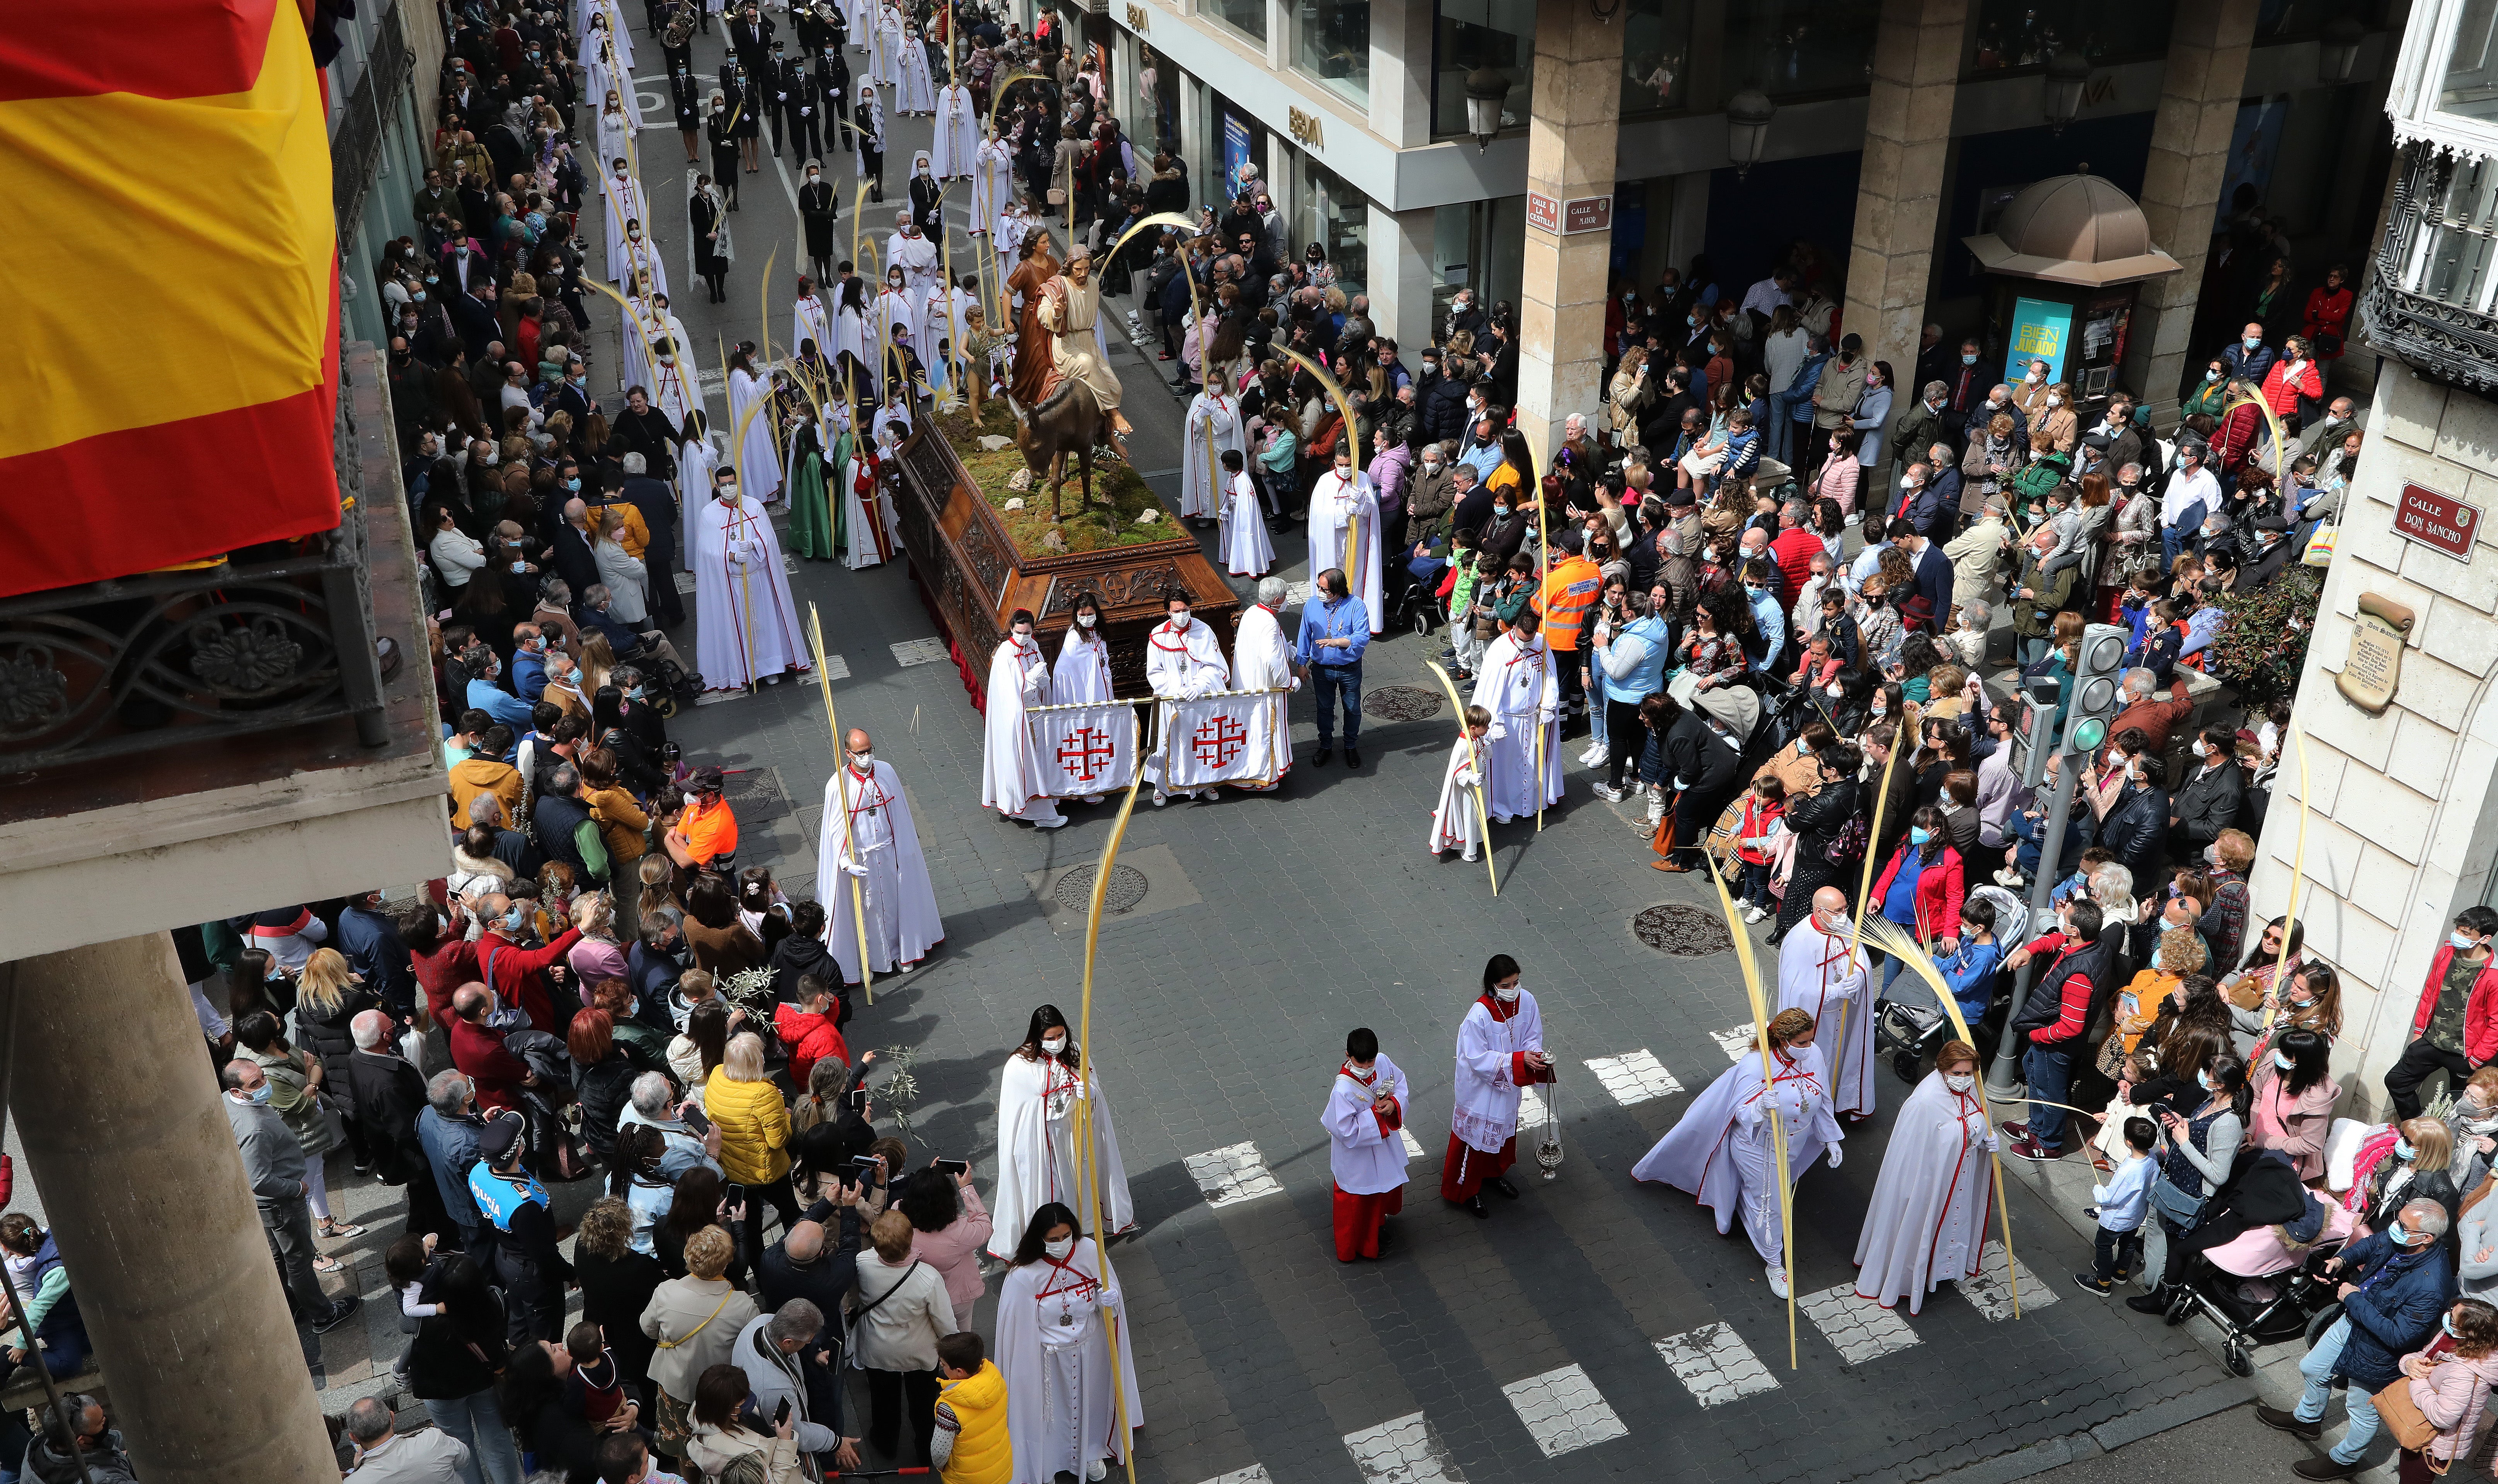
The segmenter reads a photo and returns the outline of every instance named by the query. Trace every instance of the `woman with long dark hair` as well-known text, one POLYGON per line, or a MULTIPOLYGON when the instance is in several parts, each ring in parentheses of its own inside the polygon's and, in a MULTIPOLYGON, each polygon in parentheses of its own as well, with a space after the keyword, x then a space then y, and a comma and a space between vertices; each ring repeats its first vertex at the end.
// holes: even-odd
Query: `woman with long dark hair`
POLYGON ((1861 753, 1852 745, 1837 742, 1817 755, 1816 766, 1822 787, 1813 794, 1799 799, 1791 790, 1785 817, 1788 827, 1797 836, 1789 882, 1770 943, 1775 947, 1795 923, 1809 914, 1812 895, 1822 885, 1839 884, 1843 890, 1864 847, 1862 835, 1847 828, 1859 820, 1861 753))
MULTIPOLYGON (((651 1236, 657 1255, 668 1277, 675 1279, 689 1275, 685 1251, 688 1240, 707 1226, 718 1226, 733 1236, 743 1219, 743 1207, 729 1205, 727 1187, 721 1177, 707 1166, 696 1165, 677 1180, 666 1215, 656 1225, 651 1236)), ((733 1285, 743 1285, 747 1263, 744 1255, 733 1250, 723 1274, 733 1285)))
POLYGON ((2325 1174, 2323 1148, 2333 1108, 2343 1089, 2330 1074, 2331 1042, 2312 1029, 2293 1027, 2278 1035, 2266 1054, 2277 1073, 2259 1084, 2254 1093, 2249 1138, 2256 1147, 2276 1150, 2292 1158, 2303 1181, 2316 1181, 2325 1174))
POLYGON ((442 1432, 467 1445, 477 1465, 467 1477, 491 1484, 521 1484, 521 1460, 496 1395, 496 1377, 506 1366, 505 1313, 500 1297, 469 1255, 455 1253, 444 1257, 419 1296, 426 1303, 441 1306, 437 1312, 421 1320, 407 1359, 408 1387, 442 1432))
POLYGON ((2162 1313, 2176 1300, 2189 1251, 2197 1214, 2215 1190, 2228 1180, 2236 1154, 2245 1138, 2252 1098, 2244 1062, 2226 1049, 2216 1054, 2195 1076, 2205 1099, 2188 1115, 2164 1106, 2155 1112, 2166 1134, 2151 1203, 2167 1240, 2164 1267, 2155 1291, 2126 1300, 2129 1308, 2140 1313, 2162 1313))
POLYGON ((1089 1099, 1104 1220, 1117 1233, 1135 1226, 1133 1205, 1109 1110, 1099 1083, 1086 1068, 1066 1018, 1054 1005, 1044 1004, 1033 1011, 1026 1036, 1004 1062, 998 1102, 999 1151, 994 1234, 988 1250, 1002 1260, 1010 1254, 1009 1234, 1018 1235, 1040 1206, 1077 1198, 1078 1147, 1075 1124, 1077 1102, 1089 1099))
POLYGON ((1111 1352, 1110 1322, 1121 1309, 1121 1288, 1069 1205, 1053 1202, 1040 1206, 1024 1228, 1002 1284, 997 1312, 997 1363, 1008 1383, 1008 1421, 1018 1471, 1023 1477, 1047 1478, 1063 1473, 1089 1479, 1103 1477, 1107 1463, 1125 1456, 1129 1439, 1120 1436, 1120 1421, 1131 1431, 1143 1421, 1126 1324, 1119 1326, 1116 1365, 1111 1352), (1123 1415, 1114 1387, 1126 1390, 1123 1415))

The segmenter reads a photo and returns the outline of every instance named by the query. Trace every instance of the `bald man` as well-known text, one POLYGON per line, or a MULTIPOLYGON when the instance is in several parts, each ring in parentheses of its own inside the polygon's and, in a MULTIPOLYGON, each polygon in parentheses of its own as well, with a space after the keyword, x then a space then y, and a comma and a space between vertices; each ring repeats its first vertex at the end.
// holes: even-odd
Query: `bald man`
POLYGON ((892 764, 877 759, 868 733, 854 727, 845 737, 845 763, 827 783, 821 825, 817 893, 831 912, 826 942, 848 984, 861 983, 862 921, 864 927, 865 967, 881 975, 916 966, 943 938, 944 929, 909 803, 892 764))
POLYGON ((535 1074, 503 1045, 504 1031, 487 1024, 496 1000, 483 985, 473 983, 460 988, 453 996, 455 1019, 447 1030, 453 1065, 471 1080, 477 1105, 482 1109, 518 1110, 518 1090, 536 1082, 535 1074))
POLYGON ((765 1250, 756 1265, 756 1277, 763 1303, 776 1311, 794 1300, 808 1300, 828 1314, 841 1310, 823 1306, 839 1302, 854 1280, 856 1256, 862 1241, 862 1220, 857 1205, 863 1191, 859 1184, 836 1186, 834 1192, 816 1202, 801 1220, 789 1227, 783 1240, 765 1250), (838 1242, 827 1241, 837 1216, 840 1235, 838 1242))
POLYGON ((1854 938, 1845 892, 1837 886, 1824 886, 1813 893, 1809 916, 1790 930, 1779 950, 1779 1009, 1801 1009, 1816 1018, 1817 1041, 1831 1069, 1833 1111, 1850 1122, 1871 1116, 1874 1109, 1873 994, 1865 954, 1854 938))
POLYGON ((400 1054, 393 1041, 397 1024, 380 1010, 368 1010, 353 1017, 350 1027, 355 1049, 347 1061, 346 1089, 352 1114, 365 1133, 375 1175, 387 1184, 406 1186, 410 1203, 409 1231, 456 1239, 457 1229, 450 1224, 417 1128, 417 1118, 427 1105, 423 1074, 400 1054))

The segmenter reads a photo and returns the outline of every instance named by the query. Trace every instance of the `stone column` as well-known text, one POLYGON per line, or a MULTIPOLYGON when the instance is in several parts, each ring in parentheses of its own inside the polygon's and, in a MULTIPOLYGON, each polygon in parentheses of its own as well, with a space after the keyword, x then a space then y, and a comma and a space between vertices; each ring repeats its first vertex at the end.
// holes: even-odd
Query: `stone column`
POLYGON ((1430 0, 1374 0, 1370 8, 1368 117, 1371 130, 1395 148, 1419 147, 1430 143, 1430 97, 1436 8, 1430 0))
POLYGON ((318 1484, 337 1476, 304 1358, 190 1008, 170 937, 158 932, 27 960, 14 965, 14 1053, 10 1099, 33 1176, 58 1238, 101 1368, 112 1380, 112 1410, 141 1475, 152 1484, 216 1484, 247 1478, 280 1484, 318 1484))
MULTIPOLYGON (((1967 0, 1884 0, 1875 44, 1866 137, 1842 318, 1843 331, 1863 336, 1865 360, 1888 360, 1902 382, 1911 381, 1930 283, 1970 5, 1967 0)), ((1904 410, 1906 401, 1895 392, 1894 410, 1904 410)))
POLYGON ((2152 414, 2164 422, 2175 413, 2204 273, 2249 57, 2258 7, 2257 0, 2180 0, 2170 41, 2141 202, 2152 240, 2175 257, 2183 270, 2146 282, 2130 332, 2133 343, 2148 347, 2147 360, 2129 354, 2129 368, 2139 368, 2138 384, 2152 414))
POLYGON ((1393 214, 1374 202, 1370 207, 1369 272, 1367 281, 1374 321, 1382 332, 1397 341, 1401 360, 1409 372, 1420 373, 1420 353, 1429 345, 1432 323, 1436 208, 1426 207, 1393 214))
MULTIPOLYGON (((1529 222, 1524 232, 1519 322, 1518 426, 1541 466, 1557 446, 1562 422, 1573 412, 1596 414, 1604 363, 1602 338, 1611 235, 1603 230, 1564 236, 1529 222)), ((1617 176, 1623 25, 1601 22, 1585 0, 1538 0, 1526 188, 1559 205, 1575 198, 1611 195, 1617 176)))

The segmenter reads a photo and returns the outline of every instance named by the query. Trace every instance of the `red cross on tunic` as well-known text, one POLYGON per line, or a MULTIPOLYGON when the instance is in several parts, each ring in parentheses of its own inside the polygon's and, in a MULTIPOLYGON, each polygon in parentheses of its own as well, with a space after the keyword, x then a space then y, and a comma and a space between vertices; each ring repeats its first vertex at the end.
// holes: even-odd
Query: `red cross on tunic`
POLYGON ((1218 714, 1192 733, 1192 751, 1198 761, 1215 769, 1228 766, 1245 745, 1248 730, 1238 720, 1227 714, 1218 714))
POLYGON ((1057 760, 1072 777, 1088 783, 1100 774, 1115 753, 1115 748, 1106 733, 1097 728, 1085 727, 1068 734, 1056 752, 1057 760))

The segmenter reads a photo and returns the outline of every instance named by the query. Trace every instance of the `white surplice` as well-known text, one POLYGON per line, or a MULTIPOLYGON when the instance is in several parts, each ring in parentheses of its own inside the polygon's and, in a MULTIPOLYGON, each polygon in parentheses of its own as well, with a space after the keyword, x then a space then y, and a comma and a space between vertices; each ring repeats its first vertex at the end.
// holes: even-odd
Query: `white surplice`
POLYGON ((1515 632, 1503 634, 1489 645, 1478 666, 1476 682, 1468 704, 1487 708, 1493 720, 1484 763, 1485 803, 1494 823, 1535 814, 1539 805, 1557 805, 1563 794, 1563 763, 1558 716, 1558 684, 1548 648, 1540 633, 1522 642, 1515 632), (1536 742, 1540 726, 1543 735, 1541 794, 1539 800, 1536 742))
POLYGON ((1798 1008, 1814 1017, 1817 1027, 1815 1046, 1835 1062, 1831 1098, 1836 1113, 1872 1114, 1875 1108, 1874 1041, 1872 1023, 1874 995, 1866 958, 1860 947, 1851 954, 1850 932, 1842 917, 1839 932, 1826 932, 1809 914, 1792 929, 1779 948, 1777 1010, 1798 1008))
POLYGON ((1050 676, 1049 704, 1066 705, 1105 702, 1113 699, 1107 645, 1096 633, 1072 620, 1062 639, 1062 645, 1050 676))
POLYGON ((978 144, 974 163, 969 230, 976 234, 990 234, 996 230, 997 220, 1012 195, 1012 155, 1001 139, 990 139, 978 144))
POLYGON ((1469 1007, 1457 1037, 1452 1132, 1469 1149, 1496 1154, 1518 1134, 1522 1092, 1518 1077, 1524 1073, 1523 1053, 1543 1051, 1540 1010, 1532 993, 1521 989, 1515 1005, 1501 1007, 1489 990, 1469 1007))
POLYGON ((1913 1315, 1938 1282, 1967 1279, 1978 1271, 1986 1222, 1994 1196, 1994 1165, 1990 1155, 1999 1138, 1989 1125, 1976 1087, 1966 1092, 1951 1091, 1939 1071, 1930 1071, 1898 1112, 1856 1248, 1856 1294, 1889 1309, 1905 1298, 1913 1315))
POLYGON ((783 483, 773 415, 769 402, 769 383, 760 375, 731 366, 726 372, 730 438, 743 491, 749 499, 761 501, 776 498, 783 483), (749 418, 747 409, 765 402, 749 418))
MULTIPOLYGON (((914 228, 908 232, 898 228, 886 237, 884 267, 888 273, 897 266, 905 271, 907 284, 916 302, 925 303, 927 290, 943 277, 941 253, 937 242, 914 228)), ((921 348, 924 357, 927 349, 920 341, 914 340, 921 348)))
POLYGON ((1366 473, 1355 471, 1348 480, 1330 469, 1319 477, 1308 503, 1309 571, 1312 579, 1331 567, 1344 569, 1350 594, 1363 600, 1373 637, 1384 632, 1380 511, 1376 491, 1366 473))
POLYGON ((831 319, 826 306, 818 296, 812 294, 797 299, 794 305, 788 344, 794 357, 811 339, 817 351, 829 360, 835 352, 831 319))
POLYGON ((1127 1455, 1131 1441, 1118 1436, 1119 1411, 1110 1345, 1111 1315, 1118 1315, 1116 1383, 1125 1390, 1126 1421, 1132 1431, 1143 1422, 1131 1339, 1132 1323, 1124 1313, 1115 1271, 1105 1278, 1096 1242, 1081 1236, 1064 1264, 1043 1257, 1007 1271, 998 1300, 996 1360, 1007 1384, 1007 1418, 1012 1464, 1009 1484, 1049 1484, 1061 1474, 1081 1479, 1095 1462, 1127 1455))
POLYGON ((1489 741, 1471 743, 1461 738, 1454 746, 1433 814, 1426 847, 1435 855, 1450 849, 1478 850, 1485 837, 1474 785, 1480 782, 1480 752, 1489 745, 1489 741))
MULTIPOLYGON (((1192 699, 1230 689, 1230 667, 1210 627, 1192 615, 1184 628, 1175 629, 1168 619, 1147 633, 1146 678, 1153 694, 1168 701, 1192 699)), ((1166 746, 1175 725, 1176 708, 1167 703, 1158 708, 1156 736, 1166 746)), ((1158 800, 1166 795, 1160 746, 1144 766, 1154 781, 1158 800)))
POLYGON ((1136 1225, 1128 1183, 1119 1154, 1111 1114, 1097 1079, 1088 1074, 1081 1078, 1061 1060, 1043 1056, 1028 1059, 1019 1052, 1009 1055, 1004 1066, 998 1101, 999 1146, 997 1182, 991 1206, 993 1233, 988 1249, 993 1256, 1009 1260, 1038 1207, 1055 1201, 1077 1209, 1079 1192, 1074 1101, 1090 1093, 1103 1217, 1113 1236, 1136 1225))
POLYGON ((649 233, 653 223, 649 194, 637 179, 620 179, 611 174, 602 178, 607 277, 631 291, 633 269, 646 270, 652 287, 662 294, 668 291, 663 260, 649 233), (627 239, 626 222, 638 222, 643 232, 638 242, 627 239))
POLYGON ((1274 551, 1265 524, 1264 513, 1255 488, 1245 472, 1232 475, 1221 510, 1221 540, 1228 571, 1235 577, 1261 578, 1274 566, 1274 551))
POLYGON ((1410 1088, 1404 1073, 1383 1053, 1375 1058, 1369 1084, 1362 1083, 1349 1061, 1338 1069, 1321 1121, 1330 1140, 1330 1171, 1336 1188, 1354 1195, 1382 1194, 1406 1184, 1408 1157, 1401 1135, 1401 1121, 1410 1105, 1410 1088), (1396 1125, 1383 1130, 1371 1105, 1382 1092, 1395 1099, 1398 1110, 1396 1125))
POLYGON ((920 961, 945 934, 924 855, 907 799, 891 763, 878 759, 864 775, 847 760, 827 784, 820 830, 817 895, 829 910, 824 941, 848 983, 860 983, 858 916, 854 913, 852 880, 864 908, 869 968, 881 975, 920 961), (867 873, 856 876, 842 868, 845 859, 864 866, 867 873), (847 838, 842 810, 849 809, 847 838))
POLYGON ((698 638, 697 663, 709 690, 744 687, 752 679, 776 677, 791 666, 811 668, 806 643, 790 596, 778 535, 758 500, 744 494, 734 505, 713 497, 691 514, 698 638))
POLYGON ((1632 1167, 1635 1180, 1663 1183, 1692 1193, 1714 1213, 1717 1231, 1727 1233, 1739 1213, 1748 1237, 1766 1263, 1783 1268, 1784 1247, 1773 1126, 1767 1113, 1774 1101, 1784 1128, 1789 1186, 1842 1137, 1831 1108, 1818 1046, 1807 1046, 1780 1055, 1774 1097, 1764 1087, 1762 1053, 1749 1052, 1692 1101, 1679 1121, 1632 1167))
POLYGON ((1218 519, 1223 513, 1226 478, 1220 458, 1226 451, 1246 456, 1238 401, 1217 389, 1200 392, 1190 404, 1185 417, 1182 443, 1181 516, 1192 519, 1218 519))
POLYGON ((1050 704, 1051 676, 1038 638, 1020 639, 1009 632, 995 650, 987 681, 981 804, 1009 818, 1035 822, 1059 818, 1056 801, 1049 796, 1048 774, 1034 746, 1026 708, 1050 704))

